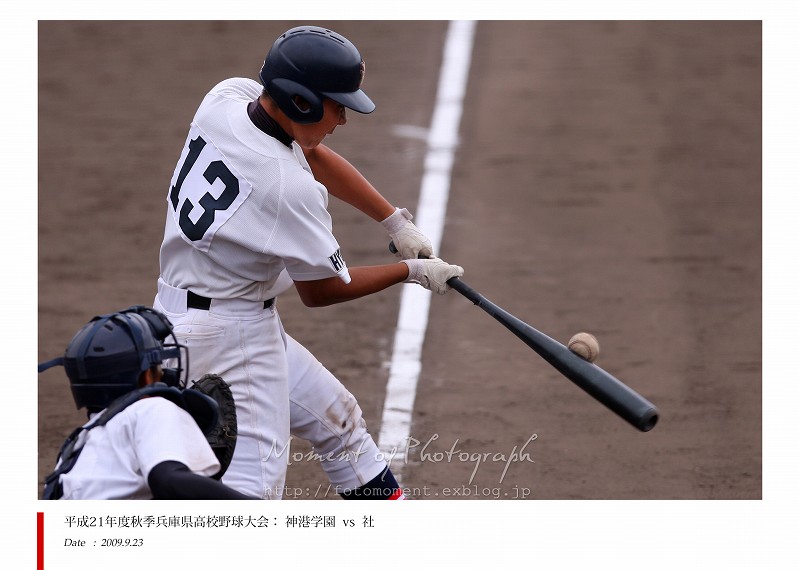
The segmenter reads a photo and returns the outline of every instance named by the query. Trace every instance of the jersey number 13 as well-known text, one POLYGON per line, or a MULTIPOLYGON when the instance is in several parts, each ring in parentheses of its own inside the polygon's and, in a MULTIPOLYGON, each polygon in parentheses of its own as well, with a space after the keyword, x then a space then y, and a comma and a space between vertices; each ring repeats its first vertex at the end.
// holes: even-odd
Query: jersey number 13
POLYGON ((214 234, 225 223, 241 204, 251 191, 250 184, 223 162, 223 155, 212 144, 208 144, 197 128, 193 125, 172 179, 168 199, 176 222, 184 239, 196 248, 207 251, 214 234))

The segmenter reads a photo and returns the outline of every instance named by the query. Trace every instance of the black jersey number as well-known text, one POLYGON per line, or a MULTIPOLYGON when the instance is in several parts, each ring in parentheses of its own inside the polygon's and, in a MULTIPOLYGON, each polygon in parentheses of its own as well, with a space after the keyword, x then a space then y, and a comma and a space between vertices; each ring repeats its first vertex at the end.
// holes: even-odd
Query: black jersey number
MULTIPOLYGON (((239 194, 240 190, 238 179, 221 160, 211 161, 202 175, 210 185, 219 179, 224 183, 224 190, 217 199, 207 191, 200 199, 199 204, 203 209, 203 213, 196 222, 192 222, 189 215, 195 206, 188 198, 184 201, 179 214, 179 225, 186 237, 193 241, 201 240, 205 233, 213 223, 215 218, 215 212, 229 208, 239 194)), ((170 190, 170 198, 173 210, 177 210, 180 191, 186 177, 194 166, 207 142, 199 136, 188 143, 189 151, 182 166, 175 184, 170 190)))

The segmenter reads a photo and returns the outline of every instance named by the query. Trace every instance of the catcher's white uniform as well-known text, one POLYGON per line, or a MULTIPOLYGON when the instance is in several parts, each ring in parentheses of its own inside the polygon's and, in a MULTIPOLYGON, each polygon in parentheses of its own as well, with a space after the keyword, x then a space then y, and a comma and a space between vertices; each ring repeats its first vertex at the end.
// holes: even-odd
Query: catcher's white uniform
POLYGON ((327 207, 328 191, 315 180, 299 146, 289 148, 256 127, 248 116, 247 105, 260 95, 261 86, 254 81, 240 78, 223 81, 211 90, 198 109, 172 179, 167 199, 167 217, 160 258, 161 270, 154 307, 171 318, 177 338, 189 347, 189 378, 212 372, 221 375, 231 386, 237 405, 239 436, 234 457, 222 481, 242 492, 268 498, 281 498, 289 452, 290 423, 293 433, 310 441, 320 455, 332 458, 322 463, 332 483, 351 490, 376 477, 386 466, 365 426, 355 399, 311 354, 285 333, 274 304, 266 307, 264 302, 298 281, 338 277, 349 283, 348 269, 339 252, 327 207), (209 309, 193 308, 190 299, 194 294, 211 300, 209 309))
MULTIPOLYGON (((153 495, 147 483, 151 469, 164 461, 176 461, 184 464, 194 473, 204 476, 212 476, 219 470, 220 464, 194 419, 186 411, 160 396, 139 400, 118 413, 106 425, 95 427, 81 434, 83 449, 74 467, 60 478, 63 488, 63 499, 91 500, 118 499, 152 499, 153 495)), ((87 425, 91 425, 102 413, 93 415, 87 425)))

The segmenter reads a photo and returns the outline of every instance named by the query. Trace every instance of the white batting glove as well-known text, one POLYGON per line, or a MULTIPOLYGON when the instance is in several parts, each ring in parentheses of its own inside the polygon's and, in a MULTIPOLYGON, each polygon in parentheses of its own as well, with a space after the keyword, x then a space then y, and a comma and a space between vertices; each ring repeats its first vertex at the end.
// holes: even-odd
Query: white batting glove
POLYGON ((424 257, 433 257, 433 253, 431 241, 410 221, 413 217, 406 208, 397 208, 394 213, 381 222, 391 238, 397 251, 396 256, 402 259, 415 259, 421 255, 424 257))
POLYGON ((464 273, 464 269, 459 266, 449 264, 438 258, 433 257, 428 259, 414 259, 402 260, 408 267, 409 275, 405 282, 416 283, 438 294, 442 295, 452 288, 445 282, 454 277, 461 277, 464 273))

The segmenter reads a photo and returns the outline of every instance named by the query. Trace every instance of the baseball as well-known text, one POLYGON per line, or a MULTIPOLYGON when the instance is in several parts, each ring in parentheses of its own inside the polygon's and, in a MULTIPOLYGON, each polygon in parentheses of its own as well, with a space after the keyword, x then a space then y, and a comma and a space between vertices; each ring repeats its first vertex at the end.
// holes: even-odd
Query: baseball
POLYGON ((589 362, 594 362, 599 354, 600 350, 599 344, 595 336, 589 333, 584 332, 580 332, 571 337, 568 343, 568 348, 573 352, 577 354, 589 362))

